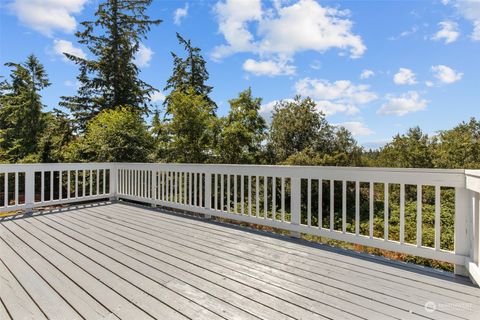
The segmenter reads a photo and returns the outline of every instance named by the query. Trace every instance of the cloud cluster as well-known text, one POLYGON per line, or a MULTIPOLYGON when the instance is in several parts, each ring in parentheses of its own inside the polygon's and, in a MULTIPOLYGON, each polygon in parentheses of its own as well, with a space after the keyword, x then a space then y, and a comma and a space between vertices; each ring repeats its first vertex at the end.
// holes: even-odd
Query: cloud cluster
POLYGON ((179 25, 181 25, 182 20, 188 16, 188 12, 189 6, 187 2, 183 8, 177 8, 174 12, 174 24, 179 25))
POLYGON ((139 49, 137 52, 134 58, 134 63, 140 68, 148 67, 151 59, 154 53, 154 51, 150 48, 142 44, 141 43, 139 49))
POLYGON ((349 52, 351 58, 358 58, 367 50, 360 37, 352 32, 352 22, 348 17, 348 12, 334 8, 324 7, 314 0, 301 0, 292 4, 282 5, 281 1, 274 2, 274 7, 269 9, 262 8, 261 0, 226 0, 217 2, 214 9, 217 17, 219 31, 225 38, 226 44, 215 47, 212 54, 213 58, 219 60, 230 55, 240 52, 248 52, 256 54, 264 61, 287 63, 293 59, 295 53, 310 50, 321 52, 334 48, 349 52), (251 32, 252 26, 257 26, 256 33, 251 32))
POLYGON ((368 69, 364 69, 360 75, 360 78, 363 79, 367 79, 375 75, 374 71, 368 69))
POLYGON ((15 14, 22 23, 35 30, 47 36, 53 36, 54 31, 60 31, 68 33, 74 32, 77 26, 77 22, 74 15, 81 12, 87 0, 14 0, 9 6, 10 10, 15 14))
POLYGON ((63 56, 62 57, 64 61, 70 61, 63 53, 67 53, 78 57, 84 59, 86 59, 86 53, 80 48, 74 46, 72 42, 65 40, 54 40, 53 47, 54 53, 58 55, 63 56))
POLYGON ((411 70, 407 68, 399 68, 399 71, 394 75, 393 80, 395 84, 400 85, 412 85, 417 83, 416 77, 415 73, 411 70))
POLYGON ((431 69, 434 73, 434 76, 440 83, 445 84, 450 84, 458 81, 462 78, 463 74, 464 73, 457 72, 453 69, 447 66, 443 65, 435 65, 437 66, 432 66, 431 69))
POLYGON ((321 79, 304 78, 296 82, 295 87, 296 93, 304 96, 308 96, 315 100, 318 108, 327 115, 331 115, 338 113, 354 114, 359 111, 359 107, 377 99, 377 95, 369 90, 369 85, 356 85, 347 80, 342 80, 331 82, 321 79))
POLYGON ((163 102, 165 99, 166 98, 163 92, 161 91, 156 91, 149 97, 151 98, 151 102, 156 103, 163 103, 163 102))
POLYGON ((387 102, 383 104, 377 112, 378 114, 387 115, 392 115, 403 116, 409 113, 425 110, 429 101, 421 98, 419 93, 415 91, 409 91, 409 92, 399 95, 401 96, 389 95, 386 96, 387 102))
POLYGON ((456 8, 456 9, 465 19, 470 21, 473 25, 473 29, 470 38, 474 41, 480 41, 480 1, 476 0, 467 1, 463 0, 454 0, 450 1, 444 2, 445 5, 451 5, 456 8))
POLYGON ((443 21, 438 24, 440 28, 440 30, 431 38, 438 41, 443 40, 446 45, 447 44, 451 43, 456 41, 460 34, 458 30, 458 25, 456 22, 450 21, 443 21))
POLYGON ((345 122, 334 124, 332 125, 339 127, 343 127, 350 131, 351 132, 353 136, 366 136, 374 134, 373 130, 372 130, 365 125, 365 123, 357 121, 348 121, 350 122, 345 122))
POLYGON ((296 67, 290 65, 285 61, 281 60, 281 61, 270 60, 258 61, 251 59, 247 59, 242 66, 244 70, 258 76, 266 75, 267 76, 291 75, 295 74, 296 67))

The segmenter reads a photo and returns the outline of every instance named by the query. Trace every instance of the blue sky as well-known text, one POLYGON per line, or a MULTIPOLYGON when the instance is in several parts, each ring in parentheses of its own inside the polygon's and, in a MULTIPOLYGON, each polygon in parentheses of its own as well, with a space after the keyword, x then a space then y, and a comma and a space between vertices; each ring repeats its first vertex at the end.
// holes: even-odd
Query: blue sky
MULTIPOLYGON (((352 131, 360 143, 367 147, 382 145, 398 132, 403 133, 410 127, 418 125, 428 133, 450 128, 480 113, 480 1, 386 1, 245 0, 165 1, 154 0, 148 12, 151 17, 162 19, 163 23, 153 28, 137 59, 142 79, 162 90, 170 74, 172 63, 170 51, 182 53, 174 34, 179 32, 203 50, 210 76, 210 84, 215 87, 212 96, 219 106, 219 115, 228 113, 228 101, 250 85, 255 95, 263 98, 262 112, 267 119, 275 101, 292 98, 297 94, 308 95, 312 97, 331 123, 344 125, 352 131)), ((48 109, 57 107, 60 95, 75 94, 77 67, 62 57, 62 51, 91 58, 90 53, 78 43, 73 33, 80 27, 79 22, 92 18, 99 0, 2 0, 0 7, 0 75, 6 76, 8 72, 3 63, 23 61, 30 52, 38 56, 49 74, 52 85, 42 93, 48 109)), ((154 97, 161 104, 162 95, 154 97)))

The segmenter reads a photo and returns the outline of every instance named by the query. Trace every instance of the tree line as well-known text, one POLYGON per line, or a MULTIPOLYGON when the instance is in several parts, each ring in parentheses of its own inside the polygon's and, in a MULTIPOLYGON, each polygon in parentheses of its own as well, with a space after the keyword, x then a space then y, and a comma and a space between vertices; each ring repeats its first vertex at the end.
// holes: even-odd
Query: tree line
POLYGON ((50 85, 47 72, 36 56, 30 54, 24 62, 10 62, 5 64, 11 73, 0 81, 0 163, 103 161, 267 164, 449 168, 480 168, 480 121, 474 118, 430 137, 418 127, 409 129, 405 134, 399 134, 379 150, 364 150, 346 128, 331 125, 310 98, 297 96, 292 100, 279 101, 274 107, 270 124, 260 114, 262 99, 253 95, 250 87, 228 101, 230 109, 226 116, 218 117, 216 103, 210 97, 213 87, 208 85, 209 75, 201 50, 179 34, 177 38, 185 52, 172 54, 173 64, 172 73, 163 90, 168 93, 162 106, 155 106, 150 99, 158 89, 140 79, 140 71, 134 62, 135 55, 153 26, 159 25, 162 21, 148 16, 146 12, 152 0, 104 0, 99 6, 92 21, 84 21, 76 35, 78 42, 89 50, 89 59, 65 53, 66 57, 78 66, 78 90, 74 96, 62 96, 58 107, 46 113, 40 92, 50 85), (152 119, 150 123, 145 122, 149 114, 152 119))

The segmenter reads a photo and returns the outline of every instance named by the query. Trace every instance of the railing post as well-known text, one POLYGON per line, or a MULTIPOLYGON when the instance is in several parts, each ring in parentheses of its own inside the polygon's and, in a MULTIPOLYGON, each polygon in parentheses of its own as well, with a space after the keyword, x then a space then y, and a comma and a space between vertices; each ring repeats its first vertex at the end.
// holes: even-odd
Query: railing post
MULTIPOLYGON (((455 238, 454 243, 454 250, 455 254, 471 257, 472 242, 471 239, 472 235, 471 231, 473 220, 471 201, 472 197, 471 191, 464 188, 457 187, 455 190, 455 227, 454 234, 455 238)), ((465 265, 466 261, 463 265, 459 264, 454 266, 454 273, 458 275, 468 276, 468 272, 465 265)))
MULTIPOLYGON (((211 188, 212 180, 211 173, 207 172, 205 175, 205 207, 207 210, 211 210, 211 204, 212 192, 211 188)), ((211 215, 207 214, 205 214, 205 218, 210 219, 211 217, 211 215)))
POLYGON ((153 169, 151 172, 151 205, 152 207, 156 207, 157 193, 157 181, 156 170, 153 169))
POLYGON ((33 208, 34 208, 35 196, 35 170, 32 168, 27 168, 25 172, 25 212, 28 213, 32 212, 33 208))
POLYGON ((480 267, 480 193, 476 192, 473 194, 472 201, 473 227, 472 237, 471 256, 473 261, 476 265, 480 267))
POLYGON ((118 178, 118 171, 116 163, 111 163, 109 167, 110 167, 110 178, 109 176, 110 184, 110 193, 110 201, 114 201, 118 200, 117 190, 118 186, 117 182, 118 178))
MULTIPOLYGON (((291 178, 291 224, 295 226, 300 225, 301 221, 301 178, 291 178)), ((290 236, 293 237, 300 238, 301 236, 299 232, 295 231, 290 231, 290 236)))

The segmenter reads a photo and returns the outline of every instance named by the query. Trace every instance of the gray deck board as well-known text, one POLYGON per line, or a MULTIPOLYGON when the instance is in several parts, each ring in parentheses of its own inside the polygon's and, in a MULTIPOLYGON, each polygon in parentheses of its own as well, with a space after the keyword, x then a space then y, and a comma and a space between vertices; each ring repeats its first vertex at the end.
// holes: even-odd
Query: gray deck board
MULTIPOLYGON (((411 298, 417 305, 389 297, 384 294, 375 294, 365 289, 353 288, 341 281, 318 281, 324 275, 314 276, 309 272, 286 266, 282 262, 272 261, 279 258, 265 259, 246 259, 247 252, 238 253, 233 250, 225 250, 221 243, 216 243, 211 246, 206 246, 206 240, 200 244, 181 237, 181 233, 178 226, 170 227, 166 224, 167 229, 163 228, 156 228, 158 223, 165 225, 165 223, 156 221, 147 221, 149 223, 141 226, 146 234, 150 234, 147 230, 155 230, 160 244, 167 245, 170 241, 177 245, 177 250, 181 252, 214 261, 231 270, 236 270, 259 279, 265 280, 303 295, 318 298, 318 301, 332 302, 344 310, 349 310, 355 314, 367 314, 369 319, 380 315, 378 311, 383 311, 382 318, 388 318, 392 313, 408 315, 411 319, 415 317, 410 311, 424 312, 424 303, 418 306, 418 302, 411 298), (339 287, 346 291, 340 291, 334 287, 339 287)), ((115 215, 119 221, 120 211, 116 211, 115 215)), ((406 296, 401 292, 397 292, 401 296, 406 296)), ((138 216, 137 223, 129 222, 129 224, 138 224, 138 216)), ((197 234, 194 239, 199 239, 197 234)))
MULTIPOLYGON (((3 230, 2 235, 2 239, 14 249, 39 275, 63 297, 68 304, 74 307, 76 312, 84 318, 90 319, 107 317, 111 314, 108 310, 86 292, 58 269, 37 253, 7 229, 0 225, 3 230)), ((110 318, 115 319, 115 317, 110 318)))
POLYGON ((471 285, 464 279, 363 255, 231 225, 203 220, 122 203, 89 205, 16 219, 3 219, 0 224, 0 319, 73 319, 77 318, 92 319, 151 319, 368 319, 477 319, 480 312, 480 289, 471 285), (427 312, 424 306, 428 300, 437 304, 437 311, 427 312))
MULTIPOLYGON (((306 259, 299 257, 292 258, 290 254, 284 255, 280 255, 274 252, 275 250, 262 251, 257 248, 245 247, 244 244, 239 242, 231 243, 215 237, 210 231, 197 230, 193 236, 190 228, 177 223, 173 224, 169 221, 158 216, 146 217, 151 219, 144 219, 137 217, 135 221, 128 221, 124 213, 120 209, 115 212, 116 218, 122 222, 132 226, 136 226, 142 229, 146 232, 153 232, 160 237, 164 233, 170 234, 165 237, 185 236, 185 241, 189 241, 189 237, 203 240, 201 245, 205 246, 204 250, 215 249, 208 252, 219 257, 226 257, 233 255, 241 262, 252 266, 252 261, 262 265, 272 267, 268 269, 271 273, 272 268, 301 275, 303 271, 307 273, 310 278, 314 278, 311 273, 317 273, 320 278, 326 273, 337 275, 336 279, 348 280, 344 277, 354 278, 356 286, 363 281, 363 285, 371 288, 372 281, 379 283, 378 277, 368 276, 358 274, 353 277, 351 271, 347 270, 348 265, 343 269, 338 267, 334 269, 327 264, 316 265, 309 268, 306 259)), ((390 285, 390 281, 383 281, 380 279, 380 287, 387 290, 396 289, 402 292, 409 287, 409 295, 404 295, 399 297, 408 297, 414 300, 424 296, 416 296, 412 293, 417 292, 425 294, 425 290, 421 291, 401 283, 396 287, 390 285)), ((433 293, 435 298, 439 299, 443 298, 435 292, 429 292, 427 297, 431 298, 433 293)), ((190 244, 197 250, 202 250, 195 242, 190 244)), ((466 296, 471 300, 477 299, 473 296, 466 296)))

